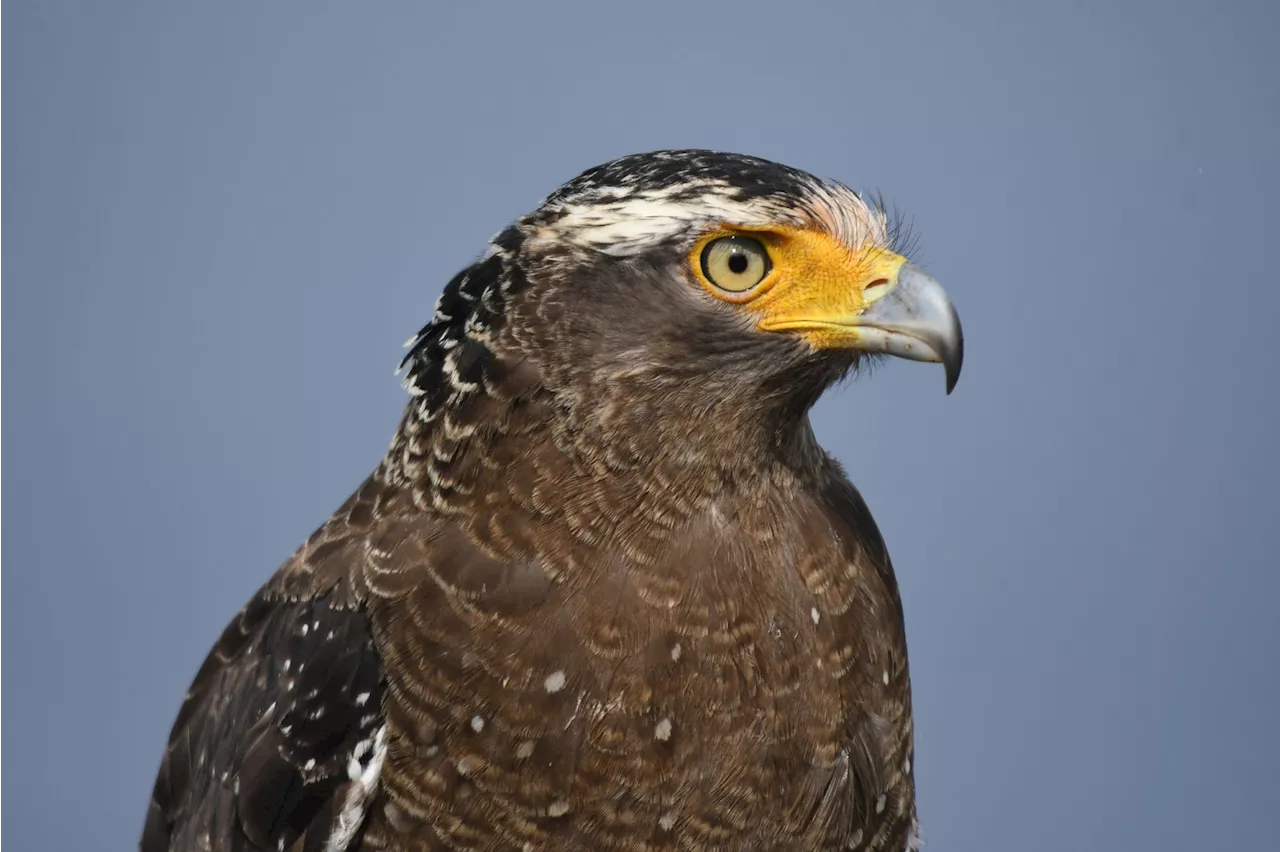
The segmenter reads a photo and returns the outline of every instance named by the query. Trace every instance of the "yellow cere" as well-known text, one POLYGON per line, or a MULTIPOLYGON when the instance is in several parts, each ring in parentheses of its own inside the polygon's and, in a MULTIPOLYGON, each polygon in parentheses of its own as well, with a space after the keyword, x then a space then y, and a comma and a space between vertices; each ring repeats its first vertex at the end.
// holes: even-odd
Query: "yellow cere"
POLYGON ((767 229, 727 228, 709 233, 696 243, 690 256, 691 265, 701 285, 716 298, 739 305, 755 314, 761 331, 791 331, 800 333, 816 348, 842 348, 854 345, 858 337, 857 318, 870 304, 893 290, 906 258, 873 244, 853 250, 826 231, 775 225, 767 229), (730 266, 731 255, 746 255, 747 262, 737 258, 730 266), (768 259, 753 257, 762 248, 768 259))

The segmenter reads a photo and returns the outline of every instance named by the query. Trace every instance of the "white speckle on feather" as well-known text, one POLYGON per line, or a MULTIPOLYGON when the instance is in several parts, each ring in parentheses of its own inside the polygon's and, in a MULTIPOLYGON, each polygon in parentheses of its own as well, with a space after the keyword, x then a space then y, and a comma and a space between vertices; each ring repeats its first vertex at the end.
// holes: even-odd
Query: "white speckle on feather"
POLYGON ((474 732, 479 733, 483 731, 485 727, 485 719, 479 715, 474 715, 470 722, 470 726, 474 732))
POLYGON ((920 837, 920 826, 917 818, 913 817, 911 827, 906 846, 905 852, 918 852, 922 845, 922 841, 920 837))
POLYGON ((882 678, 883 684, 887 686, 890 682, 890 678, 889 674, 886 669, 883 673, 882 678))
POLYGON ((878 815, 883 812, 886 806, 887 801, 887 797, 885 794, 881 794, 877 799, 875 808, 878 815))
POLYGON ((818 625, 820 622, 820 615, 819 611, 816 607, 812 607, 810 615, 814 625, 818 625))
POLYGON ((563 800, 555 800, 550 805, 547 812, 550 817, 557 818, 563 816, 568 813, 570 808, 568 803, 563 800))
POLYGON ((523 760, 527 759, 532 756, 535 746, 534 742, 530 741, 524 741, 517 747, 516 754, 518 759, 523 760))
POLYGON ((681 643, 677 642, 671 647, 671 658, 673 662, 677 662, 681 659, 682 651, 681 643))
POLYGON ((675 824, 676 818, 673 812, 668 811, 668 812, 663 813, 659 819, 659 826, 664 831, 671 831, 675 824))
POLYGON ((308 635, 310 628, 308 624, 302 623, 300 630, 300 635, 304 637, 308 635))
POLYGON ((544 685, 547 692, 553 694, 564 688, 566 681, 566 676, 564 670, 556 670, 545 678, 544 685))
POLYGON ((368 701, 370 697, 370 692, 362 692, 355 697, 355 704, 357 707, 364 706, 368 701))
POLYGON ((670 739, 673 726, 670 718, 665 717, 660 720, 655 728, 654 734, 656 739, 664 742, 670 739))
POLYGON ((348 765, 348 774, 352 783, 346 794, 332 833, 325 843, 324 852, 345 852, 366 818, 367 806, 377 789, 380 773, 386 756, 385 731, 384 725, 371 740, 366 740, 358 744, 348 765), (359 759, 371 746, 373 750, 367 766, 361 767, 359 759))
POLYGON ((316 761, 313 757, 312 759, 308 759, 304 765, 304 770, 309 771, 315 768, 316 764, 316 761))

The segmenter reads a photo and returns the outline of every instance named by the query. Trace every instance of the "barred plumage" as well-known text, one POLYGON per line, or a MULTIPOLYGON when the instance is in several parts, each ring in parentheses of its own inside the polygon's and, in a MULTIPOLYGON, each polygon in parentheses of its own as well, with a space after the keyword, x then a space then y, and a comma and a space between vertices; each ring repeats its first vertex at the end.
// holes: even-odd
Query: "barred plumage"
POLYGON ((488 251, 447 285, 432 320, 413 339, 402 366, 412 398, 384 462, 279 571, 226 631, 198 675, 173 729, 143 836, 142 849, 829 849, 902 850, 915 844, 912 716, 902 609, 889 557, 865 503, 811 434, 806 411, 825 389, 874 351, 948 362, 949 385, 960 368, 959 327, 940 290, 895 254, 884 215, 842 186, 751 157, 696 151, 637 155, 587 171, 491 241, 488 251), (726 227, 774 248, 776 269, 759 293, 719 292, 690 259, 726 227))

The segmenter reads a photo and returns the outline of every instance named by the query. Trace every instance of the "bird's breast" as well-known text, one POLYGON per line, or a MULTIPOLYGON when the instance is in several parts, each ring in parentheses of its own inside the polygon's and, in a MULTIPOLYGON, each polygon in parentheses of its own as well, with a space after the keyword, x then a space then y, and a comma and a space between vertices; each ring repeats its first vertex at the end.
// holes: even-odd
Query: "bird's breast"
POLYGON ((912 808, 909 796, 886 800, 911 741, 904 654, 894 609, 878 599, 874 573, 859 565, 829 536, 806 542, 804 525, 729 516, 719 507, 705 513, 652 541, 637 539, 607 549, 589 542, 563 545, 550 571, 545 561, 508 562, 443 535, 436 540, 437 560, 383 618, 380 641, 389 660, 388 714, 391 737, 387 788, 392 814, 409 834, 443 819, 466 835, 510 834, 534 845, 590 839, 600 849, 643 831, 658 848, 696 841, 702 848, 819 847, 830 837, 848 838, 860 819, 912 808))

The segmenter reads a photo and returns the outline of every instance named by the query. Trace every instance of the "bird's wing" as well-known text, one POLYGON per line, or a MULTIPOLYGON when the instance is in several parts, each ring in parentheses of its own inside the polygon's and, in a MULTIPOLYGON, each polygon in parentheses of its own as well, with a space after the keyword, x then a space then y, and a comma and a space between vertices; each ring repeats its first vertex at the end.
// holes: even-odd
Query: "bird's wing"
MULTIPOLYGON (((341 582, 332 583, 319 594, 299 594, 285 583, 292 565, 288 565, 258 593, 225 630, 195 678, 174 725, 157 778, 141 842, 141 852, 168 850, 269 850, 356 849, 363 808, 382 758, 382 669, 369 618, 360 600, 341 582)), ((330 540, 330 571, 350 562, 350 549, 330 540)), ((292 561, 295 567, 307 549, 292 561)))

